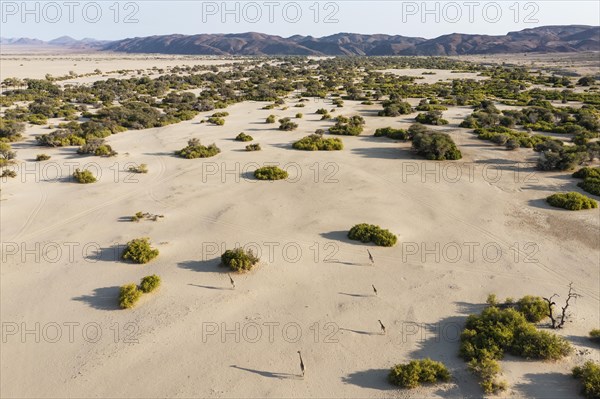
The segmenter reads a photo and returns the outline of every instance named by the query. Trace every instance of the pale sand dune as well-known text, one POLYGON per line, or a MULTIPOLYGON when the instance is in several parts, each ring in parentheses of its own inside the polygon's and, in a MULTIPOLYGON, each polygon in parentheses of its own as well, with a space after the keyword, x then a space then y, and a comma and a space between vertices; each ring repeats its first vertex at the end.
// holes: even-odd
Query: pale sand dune
MULTIPOLYGON (((480 141, 457 125, 471 110, 460 106, 443 113, 452 124, 437 129, 450 133, 463 152, 464 160, 454 163, 425 161, 411 154, 409 144, 371 137, 377 127, 408 127, 415 115, 396 118, 376 118, 377 105, 367 106, 349 101, 333 115, 360 113, 368 117, 365 131, 361 137, 343 137, 345 150, 333 153, 292 151, 291 142, 328 125, 313 111, 331 103, 307 102, 305 108, 285 110, 260 110, 266 103, 244 103, 231 106, 223 128, 198 123, 201 118, 161 128, 121 133, 107 140, 119 154, 116 158, 78 157, 74 149, 35 148, 32 136, 46 131, 32 128, 26 141, 15 145, 19 159, 40 172, 1 183, 2 242, 28 246, 59 243, 62 253, 51 250, 40 260, 12 255, 1 265, 2 321, 45 326, 52 322, 62 324, 62 335, 55 344, 28 334, 22 344, 20 335, 8 336, 1 350, 2 397, 404 397, 481 397, 481 390, 457 353, 457 332, 468 314, 479 310, 488 293, 495 292, 500 298, 559 293, 563 296, 570 280, 582 295, 573 306, 574 322, 560 332, 589 353, 552 364, 511 359, 501 363, 511 386, 505 396, 521 398, 577 392, 577 384, 568 374, 571 367, 599 354, 581 338, 598 323, 598 241, 600 214, 596 211, 568 212, 549 208, 542 199, 558 190, 576 190, 575 182, 558 173, 537 173, 526 163, 536 160, 532 150, 505 151, 480 141), (424 356, 445 362, 454 374, 453 383, 410 391, 395 390, 385 382, 387 371, 393 364, 424 356), (212 243, 230 248, 237 244, 257 243, 262 251, 262 264, 249 274, 234 276, 238 288, 231 290, 212 243), (370 266, 365 246, 346 241, 344 232, 360 221, 378 224, 399 235, 399 245, 390 249, 370 247, 377 264, 370 266), (157 293, 146 295, 134 310, 117 310, 118 287, 156 272, 164 281, 157 293), (148 235, 161 254, 155 261, 143 266, 121 263, 113 246, 148 235), (87 186, 64 181, 41 181, 52 176, 49 164, 59 165, 67 178, 68 162, 98 164, 102 169, 101 181, 87 186), (242 175, 269 161, 288 165, 291 177, 295 176, 292 166, 299 165, 302 174, 296 182, 256 182, 242 175), (208 160, 184 160, 171 155, 192 137, 220 146, 222 153, 208 160), (434 255, 402 255, 407 242, 432 248, 455 244, 462 248, 462 257, 456 262, 452 251, 437 261, 434 255), (297 132, 281 132, 263 121, 268 115, 291 116, 303 112, 297 132), (243 336, 203 336, 203 323, 233 329, 238 322, 243 336), (118 220, 141 210, 166 216, 162 221, 133 223, 118 220), (245 145, 232 139, 243 130, 264 147, 262 152, 242 152, 245 145), (103 335, 97 343, 85 342, 82 326, 97 322, 103 335), (122 172, 127 162, 148 163, 150 173, 132 176, 122 172), (503 252, 497 261, 486 260, 482 248, 486 244, 503 252), (308 374, 301 380, 296 351, 302 350, 308 374), (101 259, 81 249, 92 243, 103 249, 101 259), (53 156, 47 163, 30 162, 42 151, 53 156), (67 322, 79 323, 70 343, 67 322), (387 326, 388 335, 379 335, 378 318, 387 326), (478 243, 471 260, 465 243, 478 243), (267 323, 278 323, 271 342, 267 323), (262 336, 254 342, 256 323, 262 327, 262 336), (303 251, 294 264, 293 244, 303 251), (67 243, 78 243, 70 260, 67 243), (458 164, 464 175, 453 182, 458 164), (378 287, 379 297, 372 296, 371 283, 378 287), (129 331, 138 343, 126 343, 129 331), (294 326, 303 333, 296 343, 294 326), (278 243, 271 260, 268 248, 278 243), (281 330, 288 326, 287 341, 281 330), (526 262, 527 254, 538 263, 526 262)), ((47 337, 54 338, 54 330, 47 327, 47 337)))

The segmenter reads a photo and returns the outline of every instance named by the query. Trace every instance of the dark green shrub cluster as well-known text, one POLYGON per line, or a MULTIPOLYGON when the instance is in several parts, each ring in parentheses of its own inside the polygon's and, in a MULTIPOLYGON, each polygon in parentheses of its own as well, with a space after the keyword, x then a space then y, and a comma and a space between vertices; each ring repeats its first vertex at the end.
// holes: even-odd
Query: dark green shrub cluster
POLYGON ((235 249, 226 251, 222 254, 221 259, 222 265, 229 267, 232 270, 238 272, 242 272, 251 270, 259 261, 260 259, 253 254, 252 250, 248 250, 246 251, 242 248, 237 248, 235 249))
POLYGON ((13 163, 16 156, 16 152, 12 150, 12 146, 9 143, 0 141, 0 166, 5 166, 9 164, 13 163))
POLYGON ((503 145, 512 148, 516 147, 533 148, 538 145, 553 139, 549 137, 541 135, 531 135, 527 133, 515 131, 503 126, 497 126, 490 128, 477 128, 474 132, 478 135, 478 139, 483 140, 490 141, 498 145, 503 145))
POLYGON ((238 134, 235 139, 237 141, 246 142, 253 141, 253 137, 242 132, 243 133, 238 134))
POLYGON ((424 132, 420 132, 414 135, 412 148, 420 155, 431 160, 457 160, 462 158, 462 155, 452 139, 448 134, 428 131, 424 132))
POLYGON ((77 154, 91 154, 91 155, 108 157, 117 155, 117 152, 113 150, 111 146, 107 144, 105 144, 105 140, 102 138, 94 138, 89 140, 82 146, 77 150, 77 154))
POLYGON ((343 150, 343 145, 341 139, 337 138, 324 138, 323 136, 316 134, 312 134, 301 139, 293 144, 294 149, 309 151, 326 151, 343 150))
POLYGON ((179 156, 187 159, 204 158, 212 157, 220 153, 220 150, 214 143, 208 146, 205 146, 201 144, 199 139, 193 138, 188 141, 188 146, 187 146, 181 150, 175 152, 175 154, 179 156))
POLYGON ((573 174, 573 177, 579 178, 583 178, 584 180, 578 183, 578 187, 587 192, 594 195, 600 196, 600 167, 592 168, 588 167, 584 167, 573 174))
POLYGON ((81 170, 78 168, 74 171, 73 176, 74 178, 78 183, 85 184, 93 183, 97 181, 94 175, 88 170, 81 170))
POLYGON ((388 381, 392 384, 404 388, 412 389, 427 383, 448 382, 450 379, 450 373, 443 363, 434 361, 428 358, 424 359, 414 360, 406 364, 400 364, 393 366, 388 375, 388 381))
POLYGON ((377 137, 387 137, 391 139, 398 140, 407 140, 411 138, 411 136, 406 130, 402 129, 394 129, 390 127, 376 129, 374 136, 377 137))
POLYGON ((5 177, 11 178, 15 178, 17 175, 16 171, 9 169, 4 169, 0 175, 0 178, 7 178, 5 177))
POLYGON ((51 156, 46 154, 38 154, 36 157, 36 161, 38 161, 38 162, 47 160, 51 159, 51 156))
POLYGON ((352 240, 360 241, 364 243, 372 242, 377 245, 380 246, 390 247, 395 245, 397 241, 397 236, 392 233, 387 229, 383 229, 376 225, 363 223, 353 226, 350 230, 347 237, 352 240))
POLYGON ((298 126, 298 124, 292 121, 291 120, 291 119, 286 117, 279 120, 280 126, 279 125, 279 130, 286 131, 291 131, 295 130, 298 126))
POLYGON ((568 355, 572 349, 569 343, 562 337, 543 331, 537 330, 534 324, 529 322, 524 314, 513 308, 502 309, 496 306, 489 306, 478 315, 470 315, 467 319, 464 330, 461 335, 460 354, 469 364, 470 369, 479 375, 482 379, 482 386, 487 393, 492 393, 503 388, 504 383, 497 381, 496 377, 500 370, 497 360, 502 359, 505 353, 530 359, 541 359, 556 360, 568 355))
POLYGON ((432 100, 423 99, 415 109, 417 110, 415 111, 444 111, 449 109, 446 106, 438 104, 438 103, 432 100))
POLYGON ((261 147, 259 143, 254 143, 256 144, 251 144, 246 146, 246 151, 260 151, 261 149, 261 147))
POLYGON ((77 146, 85 145, 85 139, 74 134, 70 131, 61 129, 48 134, 41 135, 36 137, 38 145, 52 147, 77 146))
POLYGON ((349 118, 343 116, 339 116, 335 125, 329 129, 329 133, 339 135, 349 135, 354 136, 358 135, 363 132, 363 127, 365 123, 364 118, 358 115, 356 115, 349 118))
POLYGON ((120 287, 119 301, 120 307, 124 309, 128 309, 134 307, 142 295, 142 291, 139 290, 136 284, 132 283, 120 287))
POLYGON ((256 170, 254 173, 255 178, 262 180, 280 180, 288 178, 288 172, 283 170, 278 167, 274 166, 266 166, 256 170))
POLYGON ((268 124, 272 124, 276 122, 276 117, 275 115, 271 115, 266 118, 266 123, 268 124))
POLYGON ((159 287, 161 283, 161 280, 159 276, 155 275, 152 275, 142 278, 139 289, 143 292, 145 293, 149 293, 153 291, 159 287))
POLYGON ((410 104, 406 102, 395 99, 394 100, 390 99, 383 102, 383 110, 378 113, 379 116, 394 117, 402 115, 409 114, 412 112, 412 108, 410 104))
POLYGON ((596 399, 600 398, 600 365, 592 361, 586 361, 583 366, 578 366, 573 368, 572 373, 573 377, 581 381, 582 385, 582 394, 589 399, 596 399))
POLYGON ((576 192, 571 192, 567 193, 557 193, 550 196, 545 200, 552 206, 574 211, 579 210, 598 208, 598 205, 596 201, 586 196, 576 192))
POLYGON ((433 125, 444 125, 448 124, 448 121, 442 118, 442 112, 438 110, 432 110, 425 113, 420 113, 415 117, 416 122, 424 124, 433 125))
POLYGON ((0 117, 0 139, 12 142, 20 140, 22 138, 22 134, 25 130, 25 123, 12 120, 8 120, 0 117))
POLYGON ((575 172, 571 175, 575 178, 579 178, 583 179, 588 178, 600 178, 600 167, 593 168, 589 167, 584 167, 575 172))
POLYGON ((134 239, 127 243, 125 250, 122 255, 123 260, 129 260, 135 263, 142 264, 148 263, 159 255, 159 250, 152 248, 150 243, 149 238, 143 237, 145 238, 134 239))

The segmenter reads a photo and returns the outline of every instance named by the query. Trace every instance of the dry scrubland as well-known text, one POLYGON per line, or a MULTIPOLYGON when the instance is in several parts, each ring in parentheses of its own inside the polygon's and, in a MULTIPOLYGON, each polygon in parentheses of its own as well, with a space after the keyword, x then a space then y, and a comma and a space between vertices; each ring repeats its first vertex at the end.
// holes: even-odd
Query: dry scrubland
MULTIPOLYGON (((469 314, 481 311, 489 292, 502 297, 565 295, 569 281, 582 296, 571 305, 572 321, 557 333, 569 339, 577 351, 558 362, 532 362, 509 356, 501 364, 510 388, 502 395, 515 398, 572 397, 580 386, 570 375, 571 367, 599 358, 599 350, 585 338, 590 330, 598 327, 600 215, 597 210, 571 212, 549 207, 543 199, 558 191, 579 191, 569 172, 539 172, 534 168, 538 154, 526 148, 510 151, 477 139, 471 130, 458 127, 473 107, 453 106, 442 114, 449 124, 430 128, 450 135, 463 153, 461 161, 427 161, 411 152, 410 143, 372 137, 377 127, 409 128, 417 113, 390 118, 377 116, 381 104, 365 105, 348 100, 331 115, 361 115, 367 120, 361 136, 343 137, 344 151, 310 152, 292 150, 292 142, 333 124, 314 113, 318 108, 334 109, 331 100, 308 99, 304 108, 294 108, 298 100, 288 96, 285 109, 261 110, 269 102, 245 102, 228 106, 225 126, 198 123, 218 110, 203 113, 188 121, 163 127, 118 133, 106 139, 119 156, 109 158, 76 156, 76 147, 42 148, 35 145, 34 136, 50 131, 43 126, 28 126, 24 140, 13 144, 20 168, 28 167, 39 172, 1 182, 2 240, 31 248, 38 243, 61 243, 61 255, 51 251, 39 261, 10 256, 1 268, 2 322, 34 323, 98 323, 103 337, 94 344, 83 339, 80 326, 69 343, 67 327, 56 344, 12 335, 2 346, 2 397, 481 397, 481 388, 457 353, 459 343, 455 336, 469 314), (454 378, 448 383, 414 390, 398 390, 386 382, 387 371, 395 364, 426 357, 446 363, 454 378), (222 250, 206 254, 202 243, 217 243, 230 250, 237 243, 258 243, 263 251, 260 265, 247 274, 233 275, 237 289, 231 290, 226 270, 218 267, 222 250), (96 184, 78 185, 67 178, 44 180, 43 163, 33 162, 39 153, 51 154, 51 164, 96 162, 102 169, 101 179, 96 184), (133 310, 119 310, 117 300, 120 286, 154 273, 163 279, 158 293, 144 296, 133 310), (362 222, 380 225, 398 236, 399 243, 393 248, 366 246, 345 238, 349 227, 362 222), (123 263, 113 248, 137 237, 149 237, 161 254, 146 266, 123 263), (222 152, 214 158, 187 160, 172 155, 192 137, 217 145, 222 152), (447 257, 405 255, 403 242, 431 247, 458 242, 463 256, 455 262, 447 257), (232 335, 203 337, 203 323, 216 323, 218 328, 262 324, 262 337, 253 343, 254 328, 238 340, 232 335), (250 176, 257 167, 270 162, 289 166, 291 180, 259 183, 250 176), (279 131, 276 124, 263 123, 270 114, 291 118, 300 126, 292 132, 279 131), (303 333, 298 342, 283 338, 281 329, 287 323, 297 323, 303 333), (282 246, 296 242, 303 252, 295 264, 282 256, 282 246), (140 210, 166 216, 158 221, 129 222, 125 219, 140 210), (251 135, 263 151, 244 152, 246 143, 233 140, 241 132, 251 135), (125 171, 127 162, 148 164, 149 173, 131 175, 125 171), (490 242, 503 253, 495 263, 486 258, 482 247, 490 242), (86 255, 81 249, 86 243, 98 243, 102 256, 86 255), (297 351, 301 349, 308 375, 299 377, 297 351), (79 243, 71 260, 65 243, 79 243), (406 331, 410 322, 421 323, 414 335, 406 331), (266 243, 279 242, 270 260, 266 243), (387 335, 379 334, 378 318, 387 326, 387 335), (267 323, 277 323, 271 343, 267 323), (467 243, 478 243, 470 259, 467 243), (375 265, 370 265, 366 248, 374 255, 375 265), (138 343, 125 342, 130 331, 138 343), (457 166, 463 175, 454 180, 457 166)), ((94 69, 151 68, 161 63, 149 57, 62 56, 55 64, 78 64, 63 71, 43 58, 15 57, 2 62, 2 76, 33 77, 35 71, 88 73, 94 69)), ((434 81, 456 77, 448 71, 435 71, 434 81)), ((168 59, 165 65, 183 64, 182 59, 168 59)), ((407 100, 415 107, 419 99, 407 100)))

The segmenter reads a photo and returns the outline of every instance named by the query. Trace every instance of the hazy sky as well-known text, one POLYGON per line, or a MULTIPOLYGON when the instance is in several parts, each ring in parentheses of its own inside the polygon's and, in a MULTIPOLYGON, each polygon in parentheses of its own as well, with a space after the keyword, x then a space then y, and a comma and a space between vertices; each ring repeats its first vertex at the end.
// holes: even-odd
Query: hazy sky
POLYGON ((287 36, 298 34, 320 36, 341 32, 394 34, 431 38, 452 32, 469 33, 500 34, 537 26, 572 24, 600 25, 600 1, 585 1, 426 1, 308 1, 115 1, 11 1, 1 0, 1 37, 29 37, 47 40, 66 35, 79 39, 86 37, 111 40, 129 37, 168 34, 235 33, 252 31, 287 36))

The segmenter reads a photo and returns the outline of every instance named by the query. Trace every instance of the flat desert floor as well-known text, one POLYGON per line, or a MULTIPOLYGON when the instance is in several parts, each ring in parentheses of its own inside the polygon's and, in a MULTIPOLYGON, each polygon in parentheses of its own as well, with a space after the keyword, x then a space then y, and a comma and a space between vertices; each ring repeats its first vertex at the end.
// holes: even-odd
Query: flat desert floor
MULTIPOLYGON (((344 151, 308 152, 291 150, 292 142, 332 123, 320 121, 317 108, 332 108, 330 101, 310 101, 301 109, 292 107, 297 100, 289 98, 288 109, 261 110, 268 103, 247 102, 230 106, 224 127, 198 123, 210 113, 167 127, 120 133, 106 140, 120 154, 114 158, 79 157, 73 148, 39 149, 33 136, 50 131, 42 127, 29 127, 24 141, 13 144, 20 164, 18 177, 1 183, 1 217, 3 252, 0 287, 3 334, 1 357, 1 397, 224 397, 228 398, 273 397, 370 398, 481 397, 481 390, 458 353, 458 336, 467 315, 482 310, 487 294, 496 293, 500 298, 560 294, 563 299, 571 281, 581 296, 571 306, 573 322, 557 332, 571 340, 577 352, 560 362, 531 362, 509 357, 502 361, 503 372, 510 385, 506 398, 568 398, 579 389, 570 368, 600 355, 585 337, 592 328, 598 328, 600 225, 599 210, 570 212, 548 207, 544 199, 553 192, 578 190, 568 173, 535 171, 536 154, 528 148, 510 152, 477 139, 469 130, 456 127, 472 109, 455 106, 443 114, 450 124, 436 129, 449 133, 463 153, 461 162, 426 161, 413 155, 408 144, 372 136, 377 127, 409 127, 415 115, 396 118, 377 117, 380 106, 348 101, 333 114, 365 116, 366 131, 357 137, 343 137, 344 151), (454 375, 451 383, 408 391, 395 389, 385 381, 390 366, 421 357, 443 361, 454 375), (377 224, 397 234, 400 242, 393 248, 368 247, 376 261, 372 266, 364 245, 347 240, 346 231, 361 222, 377 224), (261 256, 261 264, 248 274, 233 275, 237 288, 231 289, 226 271, 219 267, 221 252, 239 244, 254 248, 261 256), (134 310, 120 310, 116 301, 120 286, 151 274, 160 274, 163 283, 156 293, 145 295, 134 310), (129 239, 148 236, 161 255, 146 266, 121 262, 118 255, 129 239), (210 159, 185 160, 172 155, 194 136, 205 144, 216 143, 222 152, 210 159), (287 181, 257 182, 251 176, 256 167, 275 162, 291 174, 287 181), (296 131, 282 132, 264 122, 268 114, 293 117, 298 112, 305 114, 296 131), (72 169, 88 164, 101 177, 95 185, 79 185, 69 180, 72 169), (232 139, 243 130, 264 148, 259 152, 243 152, 245 145, 232 139), (157 221, 127 222, 137 210, 165 216, 157 221), (131 164, 148 164, 148 175, 132 175, 125 170, 131 164), (301 349, 307 369, 305 378, 300 376, 297 351, 301 349), (48 162, 33 162, 41 151, 53 156, 48 162), (387 326, 387 335, 380 334, 378 319, 387 326)), ((2 77, 13 76, 15 61, 7 67, 2 61, 2 77)), ((123 66, 115 57, 113 71, 123 66)), ((41 58, 32 68, 46 66, 41 58)))

